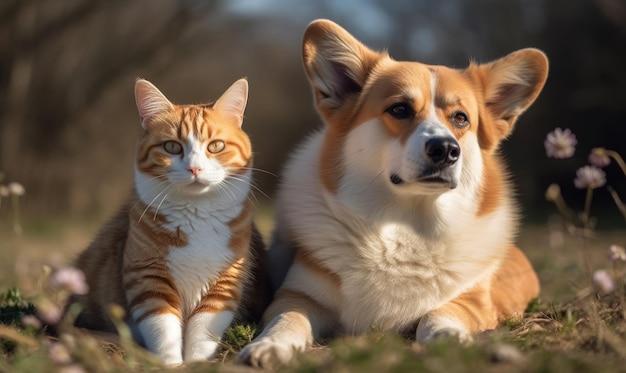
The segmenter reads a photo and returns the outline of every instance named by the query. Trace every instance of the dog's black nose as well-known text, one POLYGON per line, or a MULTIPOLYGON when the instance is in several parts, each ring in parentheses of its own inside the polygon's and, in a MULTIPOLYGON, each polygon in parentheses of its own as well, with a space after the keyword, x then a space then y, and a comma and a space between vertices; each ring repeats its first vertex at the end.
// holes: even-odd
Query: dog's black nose
POLYGON ((460 155, 460 147, 454 138, 434 138, 427 141, 425 146, 426 154, 434 165, 442 167, 454 164, 458 159, 460 155))

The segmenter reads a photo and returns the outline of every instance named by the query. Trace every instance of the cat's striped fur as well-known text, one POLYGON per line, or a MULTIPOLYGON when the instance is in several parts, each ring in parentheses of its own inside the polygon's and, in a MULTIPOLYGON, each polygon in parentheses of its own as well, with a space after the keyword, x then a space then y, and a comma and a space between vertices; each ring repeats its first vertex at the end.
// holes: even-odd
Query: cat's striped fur
POLYGON ((216 352, 220 338, 238 311, 255 312, 245 292, 252 290, 257 297, 263 295, 265 283, 258 266, 263 250, 262 240, 254 225, 250 199, 251 189, 252 156, 250 140, 241 128, 248 90, 247 82, 243 79, 234 83, 213 105, 174 105, 152 84, 144 80, 137 80, 135 94, 143 130, 137 146, 135 169, 135 187, 128 201, 112 219, 104 225, 92 243, 77 259, 76 266, 84 271, 90 290, 87 295, 76 299, 84 308, 74 323, 79 327, 114 332, 114 327, 107 313, 108 305, 115 302, 125 308, 127 321, 136 340, 158 355, 167 365, 211 358, 216 352))

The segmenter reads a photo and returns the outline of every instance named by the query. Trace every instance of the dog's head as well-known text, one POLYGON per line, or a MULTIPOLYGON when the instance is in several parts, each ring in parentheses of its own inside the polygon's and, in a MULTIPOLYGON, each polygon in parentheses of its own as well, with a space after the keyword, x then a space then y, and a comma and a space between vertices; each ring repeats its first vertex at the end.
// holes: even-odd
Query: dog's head
POLYGON ((369 173, 372 178, 382 178, 393 191, 404 194, 440 194, 481 176, 490 165, 485 164, 497 148, 499 143, 510 133, 519 115, 529 107, 539 94, 547 78, 548 64, 545 54, 535 49, 523 49, 488 64, 472 64, 463 70, 412 62, 396 62, 386 54, 371 50, 339 26, 329 20, 316 20, 308 26, 303 39, 303 57, 306 73, 312 86, 318 110, 327 125, 327 136, 324 142, 320 173, 323 185, 330 191, 336 190, 340 179, 351 172, 369 173))

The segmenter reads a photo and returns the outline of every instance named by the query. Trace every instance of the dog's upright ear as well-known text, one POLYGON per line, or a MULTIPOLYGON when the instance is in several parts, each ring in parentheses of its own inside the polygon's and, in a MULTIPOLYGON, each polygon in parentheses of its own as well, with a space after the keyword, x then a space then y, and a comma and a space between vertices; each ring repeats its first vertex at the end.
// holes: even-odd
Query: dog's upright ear
POLYGON ((306 73, 314 92, 316 104, 320 112, 328 121, 349 101, 356 100, 364 85, 371 70, 380 59, 387 55, 370 50, 340 26, 329 20, 316 20, 309 25, 304 34, 302 48, 303 60, 306 73))
POLYGON ((479 65, 471 65, 467 71, 483 90, 482 95, 487 112, 482 118, 479 130, 479 140, 483 149, 493 149, 504 138, 510 134, 517 119, 535 100, 541 91, 546 81, 548 72, 548 60, 544 53, 536 49, 528 48, 517 51, 490 63, 479 65))

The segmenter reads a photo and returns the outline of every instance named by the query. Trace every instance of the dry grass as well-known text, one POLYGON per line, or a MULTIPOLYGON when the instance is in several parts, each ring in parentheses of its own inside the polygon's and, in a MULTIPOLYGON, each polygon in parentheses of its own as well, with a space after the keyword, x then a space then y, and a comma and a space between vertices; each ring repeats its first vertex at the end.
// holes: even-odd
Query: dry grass
MULTIPOLYGON (((370 372, 393 371, 434 371, 438 372, 491 371, 523 372, 530 371, 563 372, 593 371, 614 372, 621 371, 626 357, 626 323, 623 286, 616 295, 599 297, 592 290, 582 262, 582 247, 579 240, 554 227, 529 226, 524 228, 518 242, 536 267, 543 287, 540 299, 521 320, 510 320, 503 328, 478 335, 473 345, 463 346, 450 340, 424 346, 396 336, 373 332, 363 337, 339 339, 307 351, 284 371, 347 371, 370 372)), ((4 359, 0 361, 0 372, 73 370, 94 372, 137 370, 160 370, 158 363, 144 351, 133 346, 128 341, 101 336, 87 335, 74 331, 64 334, 60 340, 28 327, 13 325, 0 328, 4 359)), ((26 300, 37 302, 48 289, 44 284, 45 266, 59 267, 69 263, 74 255, 87 245, 97 227, 97 223, 82 222, 26 224, 22 237, 15 236, 5 227, 0 227, 0 234, 4 237, 0 253, 0 294, 16 286, 26 300)), ((230 329, 221 357, 212 363, 194 364, 182 369, 190 372, 211 370, 230 372, 244 372, 252 369, 232 364, 232 360, 243 343, 249 340, 255 332, 254 327, 241 326, 230 329)), ((589 261, 591 268, 607 267, 606 250, 609 245, 624 239, 622 231, 597 233, 589 242, 589 261)), ((259 224, 266 237, 272 224, 268 210, 261 209, 259 224)), ((51 297, 61 303, 61 297, 51 297)))

